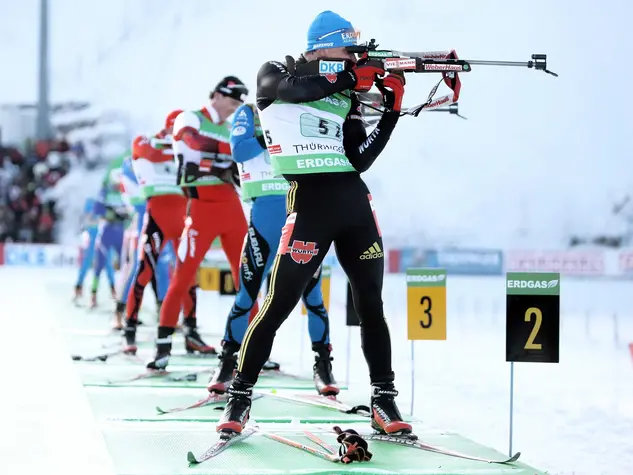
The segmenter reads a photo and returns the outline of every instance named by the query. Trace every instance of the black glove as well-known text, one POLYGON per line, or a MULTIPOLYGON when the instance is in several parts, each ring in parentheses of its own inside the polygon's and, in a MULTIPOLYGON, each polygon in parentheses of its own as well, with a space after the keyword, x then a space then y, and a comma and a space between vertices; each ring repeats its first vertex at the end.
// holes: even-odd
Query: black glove
POLYGON ((388 110, 399 112, 401 111, 405 81, 404 74, 395 72, 387 75, 384 79, 377 81, 376 85, 382 94, 384 107, 388 110))
POLYGON ((374 83, 379 75, 381 76, 385 74, 384 64, 383 61, 364 58, 361 58, 351 71, 356 80, 354 90, 356 91, 367 92, 373 87, 374 83))
POLYGON ((238 186, 240 186, 239 171, 236 163, 234 161, 229 168, 224 168, 212 167, 211 174, 220 178, 223 182, 238 186))
POLYGON ((368 451, 368 442, 360 436, 354 429, 348 429, 344 431, 339 427, 335 425, 334 429, 338 436, 336 441, 342 445, 339 448, 340 462, 347 464, 354 462, 369 462, 374 454, 368 451))

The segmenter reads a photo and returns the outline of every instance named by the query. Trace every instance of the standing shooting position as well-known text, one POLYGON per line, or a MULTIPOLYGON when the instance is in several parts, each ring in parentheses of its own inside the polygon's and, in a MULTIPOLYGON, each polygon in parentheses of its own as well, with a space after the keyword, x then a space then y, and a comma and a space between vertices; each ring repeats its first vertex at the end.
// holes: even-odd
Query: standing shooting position
POLYGON ((404 77, 396 74, 386 74, 382 61, 357 58, 345 48, 357 44, 358 36, 349 22, 333 12, 325 11, 314 20, 308 31, 308 43, 304 57, 295 62, 288 56, 286 65, 272 60, 261 67, 257 81, 257 105, 274 173, 291 182, 287 197, 287 217, 271 273, 271 288, 260 311, 248 327, 242 346, 237 376, 228 391, 229 397, 217 430, 224 433, 240 433, 249 419, 252 391, 261 369, 269 357, 277 330, 295 307, 308 283, 321 264, 333 242, 339 261, 351 284, 354 302, 361 324, 362 347, 369 369, 372 388, 371 403, 371 424, 374 429, 387 434, 411 433, 411 425, 404 422, 396 404, 390 335, 383 311, 382 294, 384 263, 383 244, 370 193, 359 174, 368 169, 385 147, 398 120, 404 93, 404 77), (369 91, 376 83, 383 94, 386 112, 368 137, 360 113, 360 104, 353 91, 369 91))

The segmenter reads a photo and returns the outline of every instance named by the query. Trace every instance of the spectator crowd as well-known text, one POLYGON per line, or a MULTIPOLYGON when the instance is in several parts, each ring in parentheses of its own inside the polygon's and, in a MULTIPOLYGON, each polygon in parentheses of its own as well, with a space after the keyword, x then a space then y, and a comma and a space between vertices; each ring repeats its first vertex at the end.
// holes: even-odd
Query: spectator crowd
POLYGON ((52 243, 54 239, 54 227, 56 219, 55 203, 46 193, 63 177, 69 172, 71 148, 66 140, 26 143, 23 150, 0 144, 0 242, 52 243))

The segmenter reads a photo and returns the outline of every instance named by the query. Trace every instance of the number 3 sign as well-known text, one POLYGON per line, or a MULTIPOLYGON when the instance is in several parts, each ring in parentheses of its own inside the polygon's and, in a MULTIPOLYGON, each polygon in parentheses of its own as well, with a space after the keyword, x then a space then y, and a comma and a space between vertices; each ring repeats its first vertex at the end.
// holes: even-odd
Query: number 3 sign
POLYGON ((446 294, 446 270, 434 268, 433 269, 411 268, 406 271, 407 285, 407 304, 408 340, 447 340, 446 294))
POLYGON ((407 316, 408 338, 411 342, 411 403, 410 414, 413 415, 415 398, 415 375, 416 361, 414 353, 415 340, 447 340, 446 291, 446 269, 430 268, 411 268, 406 270, 407 300, 407 316))

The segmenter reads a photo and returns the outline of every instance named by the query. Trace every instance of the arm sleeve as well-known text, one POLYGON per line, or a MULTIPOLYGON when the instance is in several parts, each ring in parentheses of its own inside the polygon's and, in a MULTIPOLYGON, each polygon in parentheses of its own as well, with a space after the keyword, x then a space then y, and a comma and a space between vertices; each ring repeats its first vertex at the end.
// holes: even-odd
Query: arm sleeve
POLYGON ((301 103, 319 100, 336 93, 351 89, 355 86, 355 79, 352 71, 344 71, 330 75, 314 75, 297 77, 290 73, 282 63, 271 61, 264 64, 258 72, 257 85, 257 102, 270 102, 276 100, 292 103, 301 103))
MULTIPOLYGON (((190 111, 185 111, 178 115, 174 122, 173 135, 173 140, 174 144, 181 142, 185 143, 190 149, 197 151, 204 151, 213 153, 217 153, 218 142, 214 139, 200 134, 199 131, 201 124, 200 120, 196 114, 190 111)), ((175 144, 173 149, 176 149, 175 144)))
POLYGON ((235 113, 236 118, 233 123, 230 140, 231 144, 232 155, 235 162, 242 163, 252 159, 261 154, 265 148, 263 149, 258 139, 255 135, 254 116, 253 110, 247 104, 239 107, 235 113))
POLYGON ((354 98, 352 108, 343 126, 343 144, 347 157, 354 168, 360 173, 368 170, 387 144, 399 118, 399 113, 394 111, 389 111, 385 112, 373 131, 367 136, 364 124, 360 115, 360 105, 357 99, 354 98))

